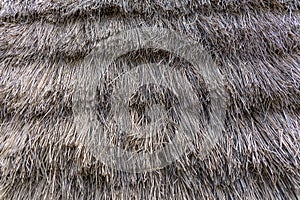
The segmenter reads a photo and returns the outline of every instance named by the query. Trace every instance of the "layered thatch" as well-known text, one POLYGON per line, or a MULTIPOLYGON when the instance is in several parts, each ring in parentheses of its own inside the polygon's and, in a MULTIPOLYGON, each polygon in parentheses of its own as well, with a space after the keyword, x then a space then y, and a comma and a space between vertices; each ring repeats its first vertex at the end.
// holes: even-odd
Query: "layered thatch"
POLYGON ((8 0, 0 2, 0 172, 0 199, 115 199, 149 199, 186 199, 296 199, 300 189, 300 11, 300 1, 259 0, 247 1, 155 1, 138 2, 132 1, 99 1, 95 0, 41 1, 8 0), (152 26, 165 27, 185 34, 197 41, 209 51, 222 72, 229 98, 226 121, 226 128, 218 143, 204 160, 196 155, 202 149, 197 149, 164 169, 139 174, 120 172, 103 165, 93 155, 81 142, 85 136, 77 132, 73 119, 72 100, 76 83, 76 67, 97 44, 105 38, 127 29, 142 26, 152 26))

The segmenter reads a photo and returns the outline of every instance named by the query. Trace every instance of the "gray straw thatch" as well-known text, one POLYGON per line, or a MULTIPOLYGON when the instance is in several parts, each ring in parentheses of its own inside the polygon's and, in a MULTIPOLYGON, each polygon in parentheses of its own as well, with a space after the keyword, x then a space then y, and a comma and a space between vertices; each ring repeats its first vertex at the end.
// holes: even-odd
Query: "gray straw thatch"
POLYGON ((0 199, 194 199, 297 199, 300 195, 300 0, 180 0, 176 1, 150 0, 141 1, 107 0, 1 0, 0 4, 0 199), (115 170, 98 161, 96 157, 81 142, 85 136, 76 130, 72 105, 72 97, 75 91, 77 67, 101 40, 128 29, 141 26, 150 27, 164 27, 186 35, 196 41, 206 49, 214 60, 224 77, 225 88, 229 98, 226 113, 226 127, 218 142, 205 158, 199 157, 201 149, 197 149, 197 143, 191 152, 165 168, 143 173, 132 173, 115 170))

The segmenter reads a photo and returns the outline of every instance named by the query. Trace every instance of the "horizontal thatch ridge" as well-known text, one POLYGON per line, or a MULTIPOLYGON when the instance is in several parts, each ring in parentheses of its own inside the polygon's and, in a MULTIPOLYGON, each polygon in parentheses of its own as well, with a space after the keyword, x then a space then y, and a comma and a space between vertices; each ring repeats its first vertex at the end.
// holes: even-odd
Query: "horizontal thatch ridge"
POLYGON ((8 1, 4 1, 2 7, 4 7, 0 14, 0 19, 4 21, 17 21, 26 19, 31 20, 42 19, 54 22, 62 22, 67 18, 72 17, 85 16, 95 12, 103 15, 128 14, 134 13, 137 14, 145 13, 149 15, 159 12, 161 14, 167 14, 174 13, 178 15, 185 15, 199 12, 210 13, 211 11, 220 12, 232 12, 237 13, 241 11, 252 10, 271 10, 286 11, 291 12, 298 11, 300 4, 298 0, 272 0, 267 2, 254 0, 246 1, 233 0, 221 1, 212 0, 196 1, 169 1, 165 2, 153 1, 148 1, 147 3, 130 1, 125 2, 117 0, 101 1, 90 0, 70 1, 55 1, 51 2, 37 1, 27 1, 12 0, 8 1))

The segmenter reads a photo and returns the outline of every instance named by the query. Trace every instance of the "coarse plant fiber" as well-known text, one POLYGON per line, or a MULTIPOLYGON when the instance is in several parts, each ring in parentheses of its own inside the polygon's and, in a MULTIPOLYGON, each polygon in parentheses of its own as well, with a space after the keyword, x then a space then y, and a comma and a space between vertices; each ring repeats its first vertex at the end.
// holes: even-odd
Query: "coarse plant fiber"
MULTIPOLYGON (((235 0, 217 1, 191 0, 173 1, 151 0, 147 1, 51 0, 1 0, 0 5, 0 199, 194 199, 298 199, 300 195, 300 23, 300 2, 296 0, 235 0), (110 168, 97 160, 85 145, 81 143, 85 136, 77 132, 72 105, 72 97, 75 91, 77 68, 88 53, 92 51, 99 42, 120 32, 137 27, 164 27, 186 35, 199 43, 210 53, 224 77, 225 88, 229 97, 226 113, 226 127, 218 142, 205 158, 199 157, 201 153, 196 140, 194 150, 167 167, 150 172, 136 174, 118 171, 110 168)), ((152 57, 144 50, 142 57, 152 57)))

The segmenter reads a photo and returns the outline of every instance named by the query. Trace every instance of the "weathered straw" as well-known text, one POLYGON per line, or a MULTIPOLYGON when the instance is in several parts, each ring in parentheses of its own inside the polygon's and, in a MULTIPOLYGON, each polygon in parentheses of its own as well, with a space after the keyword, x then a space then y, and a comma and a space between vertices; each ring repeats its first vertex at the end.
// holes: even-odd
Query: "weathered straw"
POLYGON ((0 199, 192 199, 298 199, 300 187, 300 4, 298 0, 290 1, 272 0, 266 1, 258 0, 198 1, 194 0, 174 1, 115 1, 79 0, 35 1, 5 0, 0 3, 0 199), (225 89, 229 96, 226 120, 226 128, 218 143, 204 159, 200 156, 199 141, 195 141, 194 150, 163 169, 138 174, 117 171, 100 162, 82 142, 86 136, 76 131, 72 101, 77 81, 76 76, 77 68, 85 57, 102 40, 130 28, 142 26, 164 27, 184 34, 197 41, 210 53, 224 76, 225 89))

